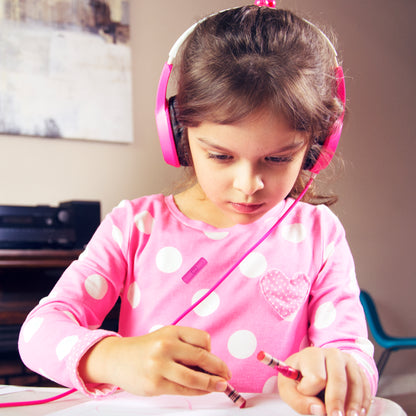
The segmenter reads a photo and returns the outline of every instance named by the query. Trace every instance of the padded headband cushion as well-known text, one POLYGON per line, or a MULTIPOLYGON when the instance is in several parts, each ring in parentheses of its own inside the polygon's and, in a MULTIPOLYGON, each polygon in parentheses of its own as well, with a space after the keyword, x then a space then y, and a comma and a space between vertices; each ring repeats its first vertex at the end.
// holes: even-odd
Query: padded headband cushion
POLYGON ((184 127, 179 123, 177 119, 176 102, 176 96, 171 96, 168 102, 170 119, 171 130, 172 129, 173 138, 177 152, 178 159, 181 166, 190 166, 186 155, 183 151, 178 150, 182 147, 181 146, 180 142, 183 136, 184 131, 184 127))

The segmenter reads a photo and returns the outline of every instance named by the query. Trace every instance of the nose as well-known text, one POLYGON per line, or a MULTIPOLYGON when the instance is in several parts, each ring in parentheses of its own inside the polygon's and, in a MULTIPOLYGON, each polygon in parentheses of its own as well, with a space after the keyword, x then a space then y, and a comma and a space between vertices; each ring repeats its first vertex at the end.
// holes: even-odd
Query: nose
POLYGON ((261 176, 259 172, 252 166, 248 164, 242 164, 236 171, 233 185, 235 189, 241 192, 245 195, 250 196, 260 190, 264 188, 264 184, 261 176))

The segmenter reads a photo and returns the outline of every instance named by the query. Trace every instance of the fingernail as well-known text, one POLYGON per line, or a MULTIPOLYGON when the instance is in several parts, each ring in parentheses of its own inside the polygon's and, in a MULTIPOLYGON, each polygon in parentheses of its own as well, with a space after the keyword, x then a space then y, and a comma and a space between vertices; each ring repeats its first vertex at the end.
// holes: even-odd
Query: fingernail
POLYGON ((348 412, 348 416, 359 416, 358 412, 356 410, 352 410, 348 412))
POLYGON ((217 382, 215 387, 216 391, 220 392, 224 392, 227 388, 228 385, 227 382, 223 381, 218 381, 220 382, 217 382))
POLYGON ((332 416, 343 416, 343 414, 341 410, 334 410, 331 415, 332 416))
POLYGON ((313 404, 310 408, 311 415, 318 416, 323 416, 325 414, 324 410, 321 405, 313 404))
POLYGON ((361 416, 366 416, 367 412, 368 411, 364 408, 362 408, 361 411, 361 416))

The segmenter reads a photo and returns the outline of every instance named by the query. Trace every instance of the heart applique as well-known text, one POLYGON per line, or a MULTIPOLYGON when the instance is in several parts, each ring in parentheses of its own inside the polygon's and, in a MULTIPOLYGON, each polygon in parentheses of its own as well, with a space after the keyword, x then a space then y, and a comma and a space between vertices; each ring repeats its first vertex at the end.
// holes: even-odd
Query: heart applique
POLYGON ((292 278, 288 277, 282 272, 278 270, 273 270, 263 275, 260 279, 260 286, 263 296, 282 319, 289 319, 296 313, 297 313, 304 301, 309 291, 309 279, 303 274, 297 274, 292 278))

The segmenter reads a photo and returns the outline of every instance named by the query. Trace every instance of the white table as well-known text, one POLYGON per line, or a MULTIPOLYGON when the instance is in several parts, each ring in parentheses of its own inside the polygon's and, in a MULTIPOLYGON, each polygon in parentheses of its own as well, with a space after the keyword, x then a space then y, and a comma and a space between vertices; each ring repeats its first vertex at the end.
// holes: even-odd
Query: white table
MULTIPOLYGON (((0 416, 37 416, 41 415, 56 416, 123 416, 166 415, 179 416, 183 415, 192 416, 221 416, 225 415, 254 416, 299 416, 276 395, 258 394, 246 394, 242 395, 247 399, 247 406, 244 410, 236 407, 224 393, 213 393, 208 395, 196 397, 175 396, 141 397, 134 396, 124 392, 119 392, 100 400, 91 400, 77 392, 56 401, 41 405, 20 407, 0 408, 0 416)), ((49 388, 6 386, 0 385, 0 403, 37 400, 56 395, 67 390, 62 388, 49 388)), ((398 404, 386 399, 376 398, 370 409, 369 416, 406 416, 406 414, 398 404)))

